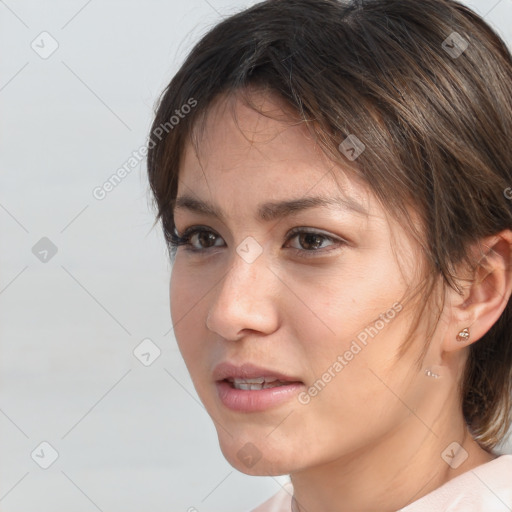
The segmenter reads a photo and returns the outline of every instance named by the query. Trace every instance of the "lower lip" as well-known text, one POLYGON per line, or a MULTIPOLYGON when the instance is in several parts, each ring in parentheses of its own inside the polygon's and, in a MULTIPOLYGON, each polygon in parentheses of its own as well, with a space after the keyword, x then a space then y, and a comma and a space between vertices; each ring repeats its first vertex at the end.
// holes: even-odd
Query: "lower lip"
POLYGON ((281 404, 285 402, 297 394, 304 386, 304 384, 296 382, 272 388, 257 390, 245 390, 235 389, 231 384, 226 381, 217 381, 216 384, 219 397, 223 404, 228 408, 235 411, 247 413, 263 411, 281 404))

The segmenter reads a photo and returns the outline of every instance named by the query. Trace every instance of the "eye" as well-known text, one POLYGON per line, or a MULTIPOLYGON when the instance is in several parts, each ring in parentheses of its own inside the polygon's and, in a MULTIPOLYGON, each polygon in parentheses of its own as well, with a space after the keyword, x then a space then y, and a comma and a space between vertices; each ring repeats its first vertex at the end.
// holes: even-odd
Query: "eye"
POLYGON ((288 234, 287 243, 291 240, 296 239, 298 246, 290 247, 295 250, 300 254, 309 257, 309 256, 304 253, 320 252, 324 253, 333 249, 324 250, 326 247, 339 245, 346 243, 344 240, 338 239, 320 232, 304 228, 295 228, 288 234))
POLYGON ((221 237, 211 230, 205 227, 198 226, 194 226, 185 230, 185 232, 180 236, 177 232, 170 235, 170 245, 175 249, 180 246, 186 246, 187 249, 196 252, 200 252, 212 247, 222 246, 224 244, 216 244, 217 241, 222 241, 221 237))

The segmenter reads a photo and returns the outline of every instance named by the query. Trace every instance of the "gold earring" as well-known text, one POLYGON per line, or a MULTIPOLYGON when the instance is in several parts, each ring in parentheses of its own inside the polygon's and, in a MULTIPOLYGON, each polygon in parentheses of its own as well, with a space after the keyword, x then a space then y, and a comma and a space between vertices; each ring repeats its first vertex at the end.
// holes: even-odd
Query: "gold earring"
POLYGON ((465 328, 459 332, 456 337, 456 340, 459 342, 463 342, 468 340, 470 336, 469 328, 465 328))

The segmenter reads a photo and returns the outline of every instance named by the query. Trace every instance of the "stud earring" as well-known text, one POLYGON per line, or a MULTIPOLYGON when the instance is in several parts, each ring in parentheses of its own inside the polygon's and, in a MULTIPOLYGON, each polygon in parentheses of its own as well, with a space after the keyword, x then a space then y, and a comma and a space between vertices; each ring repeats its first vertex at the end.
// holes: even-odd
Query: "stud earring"
POLYGON ((459 342, 463 342, 468 340, 470 336, 469 328, 465 328, 459 332, 456 337, 456 340, 459 342))

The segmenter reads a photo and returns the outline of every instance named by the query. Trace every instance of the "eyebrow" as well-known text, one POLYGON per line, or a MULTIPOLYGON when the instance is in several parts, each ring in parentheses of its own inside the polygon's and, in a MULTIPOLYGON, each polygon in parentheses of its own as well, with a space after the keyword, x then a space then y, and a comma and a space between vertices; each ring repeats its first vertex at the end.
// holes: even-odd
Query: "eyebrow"
MULTIPOLYGON (((367 209, 350 197, 305 197, 301 198, 274 202, 269 202, 259 205, 257 213, 257 218, 262 221, 269 222, 292 215, 299 212, 309 209, 321 207, 328 207, 340 211, 352 211, 359 214, 368 215, 367 209)), ((222 212, 209 202, 198 199, 188 195, 183 195, 175 199, 174 206, 174 210, 179 209, 185 209, 197 213, 214 217, 225 222, 225 217, 222 212)))

